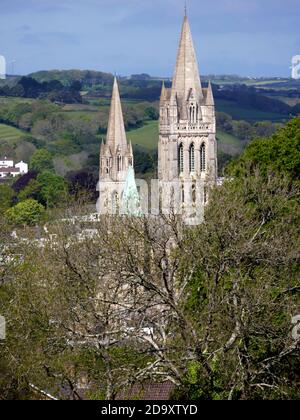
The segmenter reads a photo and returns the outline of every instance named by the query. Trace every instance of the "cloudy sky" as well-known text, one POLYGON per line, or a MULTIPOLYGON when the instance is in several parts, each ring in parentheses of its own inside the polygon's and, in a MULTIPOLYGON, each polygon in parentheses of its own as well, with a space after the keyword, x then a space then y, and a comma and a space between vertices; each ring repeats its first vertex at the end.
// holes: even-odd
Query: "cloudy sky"
MULTIPOLYGON (((68 69, 72 68, 101 70, 126 75, 145 72, 157 76, 170 76, 173 70, 184 7, 184 0, 0 0, 0 54, 6 57, 8 64, 8 74, 12 69, 11 61, 16 60, 14 65, 15 73, 22 74, 44 69, 68 69)), ((300 53, 300 0, 187 0, 189 18, 202 74, 239 74, 245 76, 290 76, 291 57, 300 53)))

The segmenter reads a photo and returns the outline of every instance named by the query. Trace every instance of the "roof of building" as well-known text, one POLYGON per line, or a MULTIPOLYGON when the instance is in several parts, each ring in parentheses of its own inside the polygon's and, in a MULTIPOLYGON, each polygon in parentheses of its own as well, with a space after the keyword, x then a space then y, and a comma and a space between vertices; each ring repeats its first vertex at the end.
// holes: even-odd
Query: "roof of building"
POLYGON ((18 173, 20 172, 20 168, 11 167, 9 168, 1 168, 0 166, 0 173, 18 173))
POLYGON ((8 157, 4 156, 6 157, 0 157, 0 161, 12 161, 15 159, 8 157))

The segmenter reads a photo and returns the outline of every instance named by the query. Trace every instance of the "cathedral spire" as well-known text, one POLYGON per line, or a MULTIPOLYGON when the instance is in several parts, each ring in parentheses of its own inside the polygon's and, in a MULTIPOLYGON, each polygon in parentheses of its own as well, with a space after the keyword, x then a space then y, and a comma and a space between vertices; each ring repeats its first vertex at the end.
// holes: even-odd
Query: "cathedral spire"
POLYGON ((195 95, 195 100, 202 100, 203 96, 197 60, 192 38, 190 27, 187 15, 185 14, 180 40, 175 71, 173 79, 172 94, 173 99, 177 98, 178 102, 187 101, 191 92, 195 95))
POLYGON ((113 154, 119 146, 122 151, 125 151, 127 147, 127 142, 124 123, 122 109, 117 79, 115 76, 114 80, 110 111, 106 141, 106 146, 110 148, 113 154))

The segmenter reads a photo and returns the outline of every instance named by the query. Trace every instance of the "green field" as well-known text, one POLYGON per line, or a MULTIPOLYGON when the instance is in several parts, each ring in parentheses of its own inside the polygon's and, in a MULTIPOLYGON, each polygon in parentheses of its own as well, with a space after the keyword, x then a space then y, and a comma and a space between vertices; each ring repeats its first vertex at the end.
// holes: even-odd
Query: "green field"
POLYGON ((34 99, 17 97, 6 97, 0 96, 0 105, 6 105, 24 103, 31 103, 35 101, 34 99))
POLYGON ((12 145, 18 143, 21 138, 24 138, 25 133, 22 131, 18 129, 4 124, 0 124, 0 143, 2 142, 6 142, 12 145))
POLYGON ((149 122, 146 122, 144 126, 138 129, 129 131, 127 133, 127 139, 132 141, 132 146, 140 146, 144 148, 154 150, 152 149, 157 149, 158 141, 158 121, 153 121, 149 122))
POLYGON ((243 144, 238 138, 230 134, 221 131, 217 131, 217 136, 218 150, 233 156, 240 154, 243 150, 244 145, 243 144))

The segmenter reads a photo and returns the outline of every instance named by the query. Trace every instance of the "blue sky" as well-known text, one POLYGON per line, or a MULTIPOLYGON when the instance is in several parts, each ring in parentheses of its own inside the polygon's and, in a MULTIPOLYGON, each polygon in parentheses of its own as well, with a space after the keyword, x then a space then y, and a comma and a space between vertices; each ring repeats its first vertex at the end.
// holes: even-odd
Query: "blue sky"
MULTIPOLYGON (((9 73, 12 67, 10 61, 15 60, 15 73, 22 74, 45 69, 68 69, 72 68, 101 70, 126 75, 145 72, 157 76, 170 76, 173 72, 184 7, 184 0, 0 0, 0 53, 7 58, 9 73)), ((300 0, 187 0, 189 18, 202 74, 239 74, 245 76, 290 76, 289 68, 292 56, 300 53, 300 0)))

